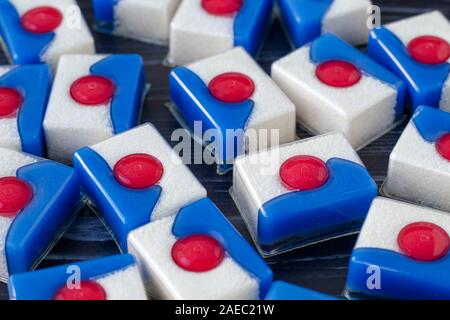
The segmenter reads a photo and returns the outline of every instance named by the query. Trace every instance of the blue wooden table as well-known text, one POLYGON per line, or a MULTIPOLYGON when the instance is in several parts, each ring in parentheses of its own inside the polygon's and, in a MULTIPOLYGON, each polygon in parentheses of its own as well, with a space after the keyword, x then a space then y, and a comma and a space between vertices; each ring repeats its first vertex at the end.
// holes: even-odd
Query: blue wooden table
MULTIPOLYGON (((348 259, 356 238, 352 236, 331 241, 299 250, 267 260, 274 272, 276 278, 285 280, 335 295, 342 293, 346 278, 348 259)), ((169 68, 162 65, 167 52, 167 48, 102 34, 94 33, 98 53, 140 53, 145 62, 147 76, 152 86, 151 91, 145 102, 142 122, 153 122, 166 139, 170 141, 171 132, 180 127, 164 105, 169 101, 168 76, 169 68)), ((94 214, 86 208, 50 253, 39 266, 40 268, 119 253, 118 248, 108 232, 94 214)), ((215 167, 203 165, 194 165, 189 167, 207 189, 210 197, 226 215, 242 234, 249 238, 245 225, 228 193, 232 180, 231 174, 217 177, 215 167)), ((373 2, 381 7, 383 23, 393 21, 433 9, 440 9, 450 18, 450 0, 377 0, 373 2)), ((377 183, 381 184, 385 178, 389 155, 404 126, 400 126, 362 150, 359 153, 377 183)), ((274 23, 258 61, 265 70, 269 71, 271 63, 291 51, 279 22, 274 23)), ((93 16, 90 0, 78 0, 89 24, 93 25, 93 16)), ((8 299, 6 285, 0 283, 0 299, 8 299)), ((0 53, 0 64, 7 64, 5 56, 0 53)), ((308 135, 299 130, 300 138, 308 135)))

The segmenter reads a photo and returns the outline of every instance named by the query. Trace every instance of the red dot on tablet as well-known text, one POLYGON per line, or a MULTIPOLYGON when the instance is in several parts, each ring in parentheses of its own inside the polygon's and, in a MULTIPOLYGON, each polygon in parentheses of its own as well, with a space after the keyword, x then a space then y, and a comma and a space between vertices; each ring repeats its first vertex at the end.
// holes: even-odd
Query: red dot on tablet
POLYGON ((361 72, 357 67, 350 63, 345 61, 341 61, 333 60, 320 64, 316 69, 316 75, 320 81, 328 85, 333 87, 337 87, 341 88, 350 87, 358 83, 362 77, 361 72))
POLYGON ((118 161, 114 167, 113 172, 117 181, 124 186, 133 189, 142 189, 151 187, 158 183, 162 177, 164 169, 162 164, 156 157, 146 154, 131 154, 118 161))
POLYGON ((23 27, 26 31, 39 34, 51 32, 55 30, 61 23, 63 19, 61 12, 57 9, 52 7, 45 6, 41 7, 38 7, 30 10, 23 15, 21 19, 21 23, 23 27))
POLYGON ((436 64, 445 63, 450 57, 450 44, 445 40, 439 37, 433 36, 421 36, 416 38, 409 42, 407 48, 411 56, 416 60, 422 63, 427 64, 436 64))
POLYGON ((23 100, 22 96, 17 90, 9 88, 4 87, 0 87, 0 118, 4 118, 13 117, 17 114, 17 111, 22 104, 23 100))
POLYGON ((7 217, 13 217, 28 205, 32 199, 33 193, 31 186, 26 182, 22 180, 15 177, 4 177, 0 179, 0 216, 7 217))
POLYGON ((172 258, 177 265, 183 269, 192 272, 205 272, 216 268, 222 261, 224 257, 224 250, 221 244, 212 237, 203 235, 195 235, 180 239, 172 246, 172 258))
POLYGON ((279 172, 282 184, 289 190, 301 190, 303 191, 315 189, 320 187, 326 183, 329 177, 329 171, 327 166, 321 159, 311 156, 299 155, 291 158, 284 162, 280 168, 280 172, 279 172))
POLYGON ((114 95, 115 91, 115 87, 112 81, 104 77, 98 76, 86 76, 77 80, 71 85, 70 92, 73 99, 77 102, 83 105, 93 106, 102 104, 106 103, 110 101, 114 95))
POLYGON ((252 79, 246 75, 239 73, 231 72, 229 73, 225 73, 218 76, 211 80, 208 87, 210 92, 212 96, 219 100, 223 102, 230 103, 236 103, 241 102, 246 100, 252 96, 255 90, 255 85, 252 79))
POLYGON ((445 134, 437 140, 436 145, 436 149, 441 156, 445 159, 450 161, 450 134, 445 134))
POLYGON ((417 222, 405 226, 400 232, 397 239, 400 250, 407 256, 413 259, 421 261, 434 261, 446 255, 449 249, 450 243, 450 239, 446 231, 440 227, 432 223, 424 222, 417 222))
POLYGON ((228 15, 233 14, 240 10, 243 4, 243 0, 202 0, 202 7, 209 13, 215 15, 228 15))
POLYGON ((96 282, 92 281, 81 281, 77 287, 74 283, 74 288, 70 288, 66 285, 60 288, 54 296, 54 300, 106 300, 106 293, 102 286, 96 282))

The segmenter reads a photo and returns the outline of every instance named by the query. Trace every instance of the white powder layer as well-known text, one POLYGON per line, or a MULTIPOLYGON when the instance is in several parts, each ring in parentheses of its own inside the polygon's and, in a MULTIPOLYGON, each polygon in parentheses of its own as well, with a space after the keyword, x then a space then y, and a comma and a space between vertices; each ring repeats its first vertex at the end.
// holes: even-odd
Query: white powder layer
POLYGON ((273 129, 279 131, 279 141, 257 141, 257 146, 250 149, 266 148, 272 145, 283 144, 294 140, 296 127, 295 118, 295 106, 289 99, 277 86, 268 75, 264 72, 247 52, 242 47, 238 47, 223 53, 187 66, 192 71, 198 75, 207 86, 213 78, 223 73, 232 72, 243 73, 251 78, 255 85, 255 93, 249 98, 255 102, 251 116, 247 124, 247 141, 249 141, 249 130, 269 130, 273 129))
POLYGON ((235 162, 233 182, 233 197, 241 213, 249 225, 253 236, 257 237, 258 212, 264 203, 274 198, 292 191, 285 188, 282 184, 279 175, 280 166, 287 160, 292 157, 298 155, 306 155, 315 156, 325 162, 332 158, 339 158, 348 160, 362 165, 362 162, 356 152, 341 133, 331 133, 325 135, 314 137, 246 156, 238 157, 235 162))
MULTIPOLYGON (((0 163, 0 177, 15 177, 17 169, 23 166, 34 163, 40 160, 39 158, 20 152, 0 147, 0 153, 2 156, 2 160, 0 163)), ((8 278, 8 270, 5 252, 5 248, 6 238, 9 228, 13 220, 13 218, 0 217, 0 280, 5 282, 8 278)))
POLYGON ((200 0, 183 0, 171 23, 170 30, 170 42, 169 59, 171 63, 178 65, 186 64, 212 56, 233 48, 234 44, 234 16, 216 16, 210 14, 202 8, 200 0))
POLYGON ((148 224, 131 232, 128 239, 129 250, 137 259, 143 272, 145 280, 152 296, 158 299, 184 300, 254 300, 258 298, 259 285, 257 280, 252 277, 227 254, 219 266, 210 271, 198 273, 185 271, 174 262, 171 256, 172 247, 177 240, 172 233, 174 217, 170 217, 148 224))
POLYGON ((9 0, 14 5, 20 16, 24 14, 28 11, 37 7, 44 6, 50 6, 59 10, 63 16, 63 20, 61 24, 55 31, 55 37, 43 54, 42 61, 50 64, 53 69, 56 67, 59 57, 64 54, 80 53, 89 54, 95 53, 95 49, 94 40, 83 17, 80 9, 75 0, 9 0))
POLYGON ((114 34, 120 35, 151 43, 167 43, 169 38, 170 23, 181 0, 121 0, 114 6, 115 25, 114 34))
POLYGON ((370 0, 360 0, 356 1, 352 0, 334 0, 324 17, 322 23, 322 33, 333 33, 349 43, 356 45, 361 45, 367 43, 369 30, 368 25, 369 15, 368 10, 372 4, 370 0))
MULTIPOLYGON (((3 147, 19 151, 21 151, 22 148, 20 136, 18 128, 17 117, 18 113, 15 117, 9 118, 0 118, 0 147, 3 147)), ((0 66, 0 77, 3 76, 14 68, 13 66, 0 66)))
POLYGON ((96 282, 102 286, 106 294, 107 300, 147 300, 147 296, 146 294, 144 285, 138 269, 137 265, 133 265, 121 270, 117 271, 100 278, 95 279, 96 282))
POLYGON ((450 204, 447 197, 450 193, 450 162, 438 154, 434 143, 430 143, 424 140, 411 120, 403 132, 390 156, 387 180, 384 188, 386 193, 392 196, 419 203, 446 211, 450 211, 450 204))
POLYGON ((395 118, 395 108, 397 101, 397 91, 392 87, 370 76, 364 74, 358 83, 348 88, 338 88, 329 86, 320 81, 316 75, 316 65, 310 61, 310 47, 306 45, 272 64, 272 78, 295 104, 297 111, 297 120, 315 134, 321 134, 333 131, 342 131, 355 148, 360 148, 388 130, 393 125, 395 118))
POLYGON ((115 136, 112 138, 91 147, 96 152, 107 162, 112 170, 119 160, 128 155, 138 153, 145 153, 156 157, 163 164, 164 172, 162 179, 158 184, 161 186, 162 190, 161 196, 156 206, 151 214, 152 220, 159 219, 175 213, 180 208, 199 199, 206 197, 206 191, 187 167, 183 164, 181 159, 171 148, 153 125, 149 124, 145 124, 136 128, 115 136))
POLYGON ((370 209, 358 239, 355 248, 373 248, 390 250, 396 252, 401 253, 397 240, 397 236, 402 229, 409 224, 416 222, 427 222, 435 224, 443 228, 446 232, 450 234, 450 218, 448 213, 432 209, 398 201, 385 198, 377 197, 373 202, 370 209))
POLYGON ((439 108, 443 110, 443 111, 450 112, 450 73, 447 79, 444 83, 443 88, 441 93, 441 97, 440 101, 439 108))
POLYGON ((95 144, 108 138, 113 135, 113 128, 110 114, 111 102, 96 106, 85 106, 78 103, 71 97, 70 90, 72 83, 82 77, 90 75, 90 67, 107 56, 101 55, 64 55, 60 60, 53 87, 49 100, 44 120, 44 128, 47 145, 48 155, 51 159, 65 163, 70 162, 72 156, 75 151, 82 147, 95 144))

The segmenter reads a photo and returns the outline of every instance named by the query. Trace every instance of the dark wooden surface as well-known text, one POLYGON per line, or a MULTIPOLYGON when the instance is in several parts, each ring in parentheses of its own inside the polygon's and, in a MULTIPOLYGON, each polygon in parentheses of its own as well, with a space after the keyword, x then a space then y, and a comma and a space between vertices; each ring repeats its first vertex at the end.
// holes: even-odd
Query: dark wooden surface
MULTIPOLYGON (((356 238, 352 236, 313 246, 267 260, 274 272, 275 278, 285 280, 318 290, 337 295, 341 293, 345 283, 348 259, 356 238)), ((170 69, 161 64, 167 53, 167 48, 97 33, 94 33, 98 53, 140 53, 144 60, 148 79, 152 86, 151 91, 146 100, 142 122, 151 121, 169 142, 172 131, 180 127, 164 105, 169 101, 168 76, 170 69)), ((93 213, 86 208, 38 268, 56 265, 118 253, 118 249, 108 232, 93 213)), ((190 168, 207 189, 209 195, 235 226, 248 238, 248 233, 236 208, 228 193, 232 181, 231 175, 217 176, 213 166, 197 165, 190 168)), ((434 9, 440 9, 450 18, 450 0, 375 0, 374 3, 380 5, 382 12, 382 22, 389 22, 434 9)), ((381 184, 385 177, 389 154, 403 129, 402 125, 359 152, 360 155, 377 183, 381 184)), ((269 71, 272 62, 285 55, 291 50, 278 22, 275 21, 258 61, 265 70, 269 71)), ((90 25, 94 22, 90 0, 78 0, 90 25)), ((8 299, 6 285, 0 283, 0 299, 8 299)), ((0 53, 0 63, 7 64, 6 58, 0 53)), ((305 133, 299 131, 299 136, 304 137, 305 133)))

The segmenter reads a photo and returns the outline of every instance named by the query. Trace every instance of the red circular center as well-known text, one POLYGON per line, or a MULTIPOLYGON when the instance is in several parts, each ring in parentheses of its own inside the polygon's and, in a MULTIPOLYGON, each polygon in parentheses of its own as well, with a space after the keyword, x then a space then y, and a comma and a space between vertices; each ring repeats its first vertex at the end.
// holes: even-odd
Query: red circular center
POLYGON ((61 23, 63 19, 61 12, 55 8, 46 6, 42 7, 38 7, 30 10, 23 15, 21 19, 21 23, 24 29, 29 32, 41 34, 51 32, 55 30, 61 23))
POLYGON ((70 92, 73 99, 77 102, 83 105, 90 105, 88 106, 98 105, 106 103, 111 100, 115 92, 115 87, 112 81, 104 77, 98 76, 85 76, 75 81, 70 88, 70 92))
POLYGON ((407 48, 411 56, 416 60, 422 63, 427 64, 438 64, 446 62, 450 57, 450 44, 445 40, 439 37, 433 36, 420 36, 410 41, 407 48))
POLYGON ((298 155, 291 158, 284 162, 280 168, 280 177, 283 185, 290 190, 302 190, 304 191, 318 188, 325 184, 329 177, 329 171, 327 166, 321 159, 311 156, 298 155))
POLYGON ((219 100, 223 102, 230 103, 236 103, 241 102, 246 100, 252 96, 255 90, 255 85, 252 79, 245 75, 240 73, 231 72, 229 73, 225 73, 218 76, 211 80, 208 87, 210 92, 212 96, 219 100))
POLYGON ((123 158, 117 162, 113 169, 114 175, 117 181, 124 186, 133 189, 141 189, 148 188, 159 182, 163 174, 164 169, 162 164, 156 157, 146 154, 132 154, 123 158))
POLYGON ((445 159, 450 161, 450 134, 446 134, 441 137, 440 137, 436 143, 436 148, 439 154, 445 159))
POLYGON ((0 118, 14 117, 17 113, 17 111, 22 104, 23 100, 22 96, 17 90, 9 88, 4 87, 0 87, 0 118))
POLYGON ((320 81, 330 86, 335 87, 343 88, 352 86, 359 82, 362 76, 360 71, 357 67, 352 64, 345 61, 329 61, 319 65, 316 69, 316 75, 320 81))
POLYGON ((175 263, 180 267, 191 272, 205 272, 213 269, 221 263, 224 257, 224 250, 221 244, 212 237, 203 235, 195 235, 180 239, 172 246, 172 257, 175 263))
POLYGON ((215 15, 228 15, 233 14, 240 10, 243 4, 243 0, 202 0, 202 7, 209 13, 215 15))
POLYGON ((404 254, 413 259, 421 261, 432 261, 440 258, 447 254, 450 244, 450 239, 445 230, 435 224, 426 222, 417 222, 405 226, 400 232, 397 239, 400 249, 404 254))
POLYGON ((13 217, 23 209, 29 204, 33 196, 33 192, 31 186, 26 182, 22 180, 15 177, 4 177, 0 179, 0 216, 7 217, 13 217))
POLYGON ((72 288, 68 288, 66 285, 60 288, 54 296, 54 300, 106 300, 106 293, 102 286, 96 282, 92 281, 81 281, 79 287, 72 288))

